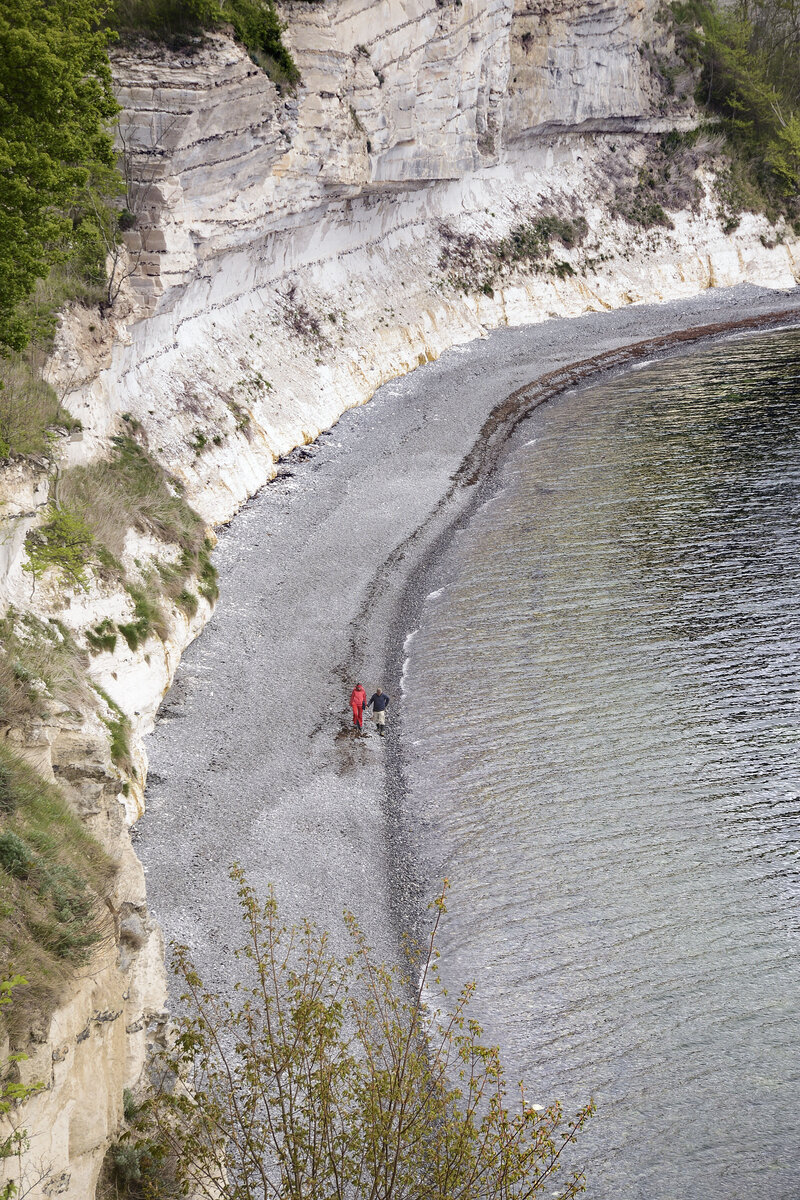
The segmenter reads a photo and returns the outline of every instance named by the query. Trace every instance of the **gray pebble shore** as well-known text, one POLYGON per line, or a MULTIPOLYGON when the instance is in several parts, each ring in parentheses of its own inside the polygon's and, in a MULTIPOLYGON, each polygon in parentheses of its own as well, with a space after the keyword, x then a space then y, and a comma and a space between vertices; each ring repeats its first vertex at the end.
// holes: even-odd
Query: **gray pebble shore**
POLYGON ((347 412, 334 428, 281 464, 278 474, 221 533, 215 561, 220 573, 220 601, 202 636, 187 650, 149 741, 148 812, 138 825, 136 847, 145 867, 150 905, 168 940, 189 943, 207 981, 224 982, 233 971, 230 952, 243 937, 228 867, 238 860, 260 894, 272 882, 286 918, 308 915, 342 939, 341 910, 352 909, 381 953, 392 957, 399 925, 412 923, 421 899, 412 856, 406 852, 400 735, 403 641, 413 626, 441 545, 491 489, 491 469, 525 412, 549 395, 635 360, 690 350, 692 341, 672 342, 685 331, 774 317, 780 323, 800 322, 800 288, 790 293, 744 286, 669 304, 643 306, 495 332, 381 388, 367 406, 347 412), (364 738, 353 738, 347 698, 356 679, 371 693, 378 684, 391 694, 387 738, 381 739, 369 717, 364 738))

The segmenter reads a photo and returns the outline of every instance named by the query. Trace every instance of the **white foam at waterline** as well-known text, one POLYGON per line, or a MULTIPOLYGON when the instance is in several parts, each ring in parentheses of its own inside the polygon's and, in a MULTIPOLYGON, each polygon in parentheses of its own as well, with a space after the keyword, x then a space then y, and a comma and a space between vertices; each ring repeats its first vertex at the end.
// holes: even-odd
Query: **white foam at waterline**
POLYGON ((731 333, 721 338, 721 342, 741 340, 783 332, 797 332, 798 328, 796 324, 790 323, 791 324, 780 325, 759 330, 743 330, 731 333))
POLYGON ((405 696, 405 682, 408 670, 410 659, 410 647, 419 630, 417 627, 406 636, 403 647, 404 657, 400 683, 401 693, 405 696))

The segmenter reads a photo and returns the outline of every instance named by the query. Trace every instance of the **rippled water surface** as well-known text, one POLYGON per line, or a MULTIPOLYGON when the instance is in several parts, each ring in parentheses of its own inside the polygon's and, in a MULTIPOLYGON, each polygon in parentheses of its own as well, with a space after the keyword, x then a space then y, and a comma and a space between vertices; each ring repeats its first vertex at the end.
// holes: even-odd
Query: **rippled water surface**
POLYGON ((563 397, 532 414, 500 477, 500 489, 450 549, 409 650, 403 723, 410 791, 422 861, 430 881, 447 872, 454 886, 444 949, 446 976, 479 980, 479 1014, 511 1064, 511 1078, 524 1077, 542 1103, 559 1096, 572 1108, 594 1095, 599 1109, 575 1157, 587 1168, 591 1200, 796 1200, 800 1195, 800 700, 797 693, 800 652, 798 485, 800 478, 800 334, 778 333, 724 345, 630 373, 614 382, 563 397))

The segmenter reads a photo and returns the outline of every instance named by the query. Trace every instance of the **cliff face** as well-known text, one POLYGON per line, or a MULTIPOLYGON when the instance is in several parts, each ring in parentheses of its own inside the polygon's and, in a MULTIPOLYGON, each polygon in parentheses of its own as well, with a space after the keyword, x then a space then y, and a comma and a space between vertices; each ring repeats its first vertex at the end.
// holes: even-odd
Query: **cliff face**
POLYGON ((510 31, 510 76, 504 101, 504 133, 508 142, 554 130, 569 131, 628 126, 651 115, 661 99, 643 52, 644 43, 655 35, 654 9, 643 0, 616 3, 610 0, 573 4, 568 1, 515 0, 510 31))
MULTIPOLYGON (((672 213, 672 228, 644 229, 626 222, 620 197, 649 152, 653 132, 692 123, 689 102, 664 95, 647 45, 669 55, 669 37, 655 22, 654 0, 326 0, 286 5, 290 41, 304 80, 296 95, 282 95, 238 45, 214 35, 194 54, 178 55, 145 45, 113 59, 135 227, 125 235, 124 286, 107 319, 77 308, 65 314, 49 374, 85 433, 59 447, 62 468, 103 456, 125 417, 140 422, 154 454, 185 485, 188 497, 209 523, 224 521, 274 473, 276 457, 312 438, 388 379, 494 327, 679 296, 747 279, 771 287, 794 286, 800 261, 796 241, 748 215, 733 234, 722 231, 706 172, 699 171, 696 209, 672 213), (509 258, 498 248, 510 231, 550 213, 569 219, 580 233, 572 245, 557 243, 538 261, 509 258)), ((167 636, 96 656, 90 671, 132 721, 134 772, 126 778, 112 763, 101 723, 79 725, 56 713, 36 727, 6 731, 23 754, 63 785, 74 806, 123 864, 112 902, 116 939, 89 979, 80 980, 38 1043, 24 1072, 48 1085, 23 1113, 49 1177, 36 1194, 90 1197, 104 1152, 121 1118, 123 1087, 136 1087, 151 1038, 161 1029, 164 992, 160 939, 147 913, 144 881, 125 829, 141 813, 146 763, 141 745, 182 651, 210 611, 204 601, 193 619, 172 611, 167 636)), ((49 483, 46 469, 12 464, 0 480, 8 533, 2 544, 0 602, 59 616, 80 638, 98 618, 123 612, 127 598, 98 583, 87 598, 66 594, 53 580, 32 597, 22 569, 24 532, 41 518, 49 483)), ((133 539, 128 549, 131 562, 147 550, 133 539)))

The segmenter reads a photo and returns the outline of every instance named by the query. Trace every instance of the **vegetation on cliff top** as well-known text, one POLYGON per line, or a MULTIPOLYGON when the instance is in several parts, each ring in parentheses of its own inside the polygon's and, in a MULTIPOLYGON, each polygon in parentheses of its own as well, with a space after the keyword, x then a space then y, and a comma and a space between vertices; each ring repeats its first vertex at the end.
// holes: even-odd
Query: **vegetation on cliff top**
POLYGON ((122 38, 128 40, 143 35, 157 39, 174 48, 190 48, 204 31, 229 26, 251 56, 278 86, 292 86, 299 81, 300 74, 295 61, 283 42, 282 35, 286 26, 279 16, 273 0, 116 0, 115 22, 122 38))
POLYGON ((764 210, 772 218, 782 214, 796 221, 800 215, 800 0, 737 0, 732 6, 703 0, 682 0, 671 5, 686 56, 700 68, 697 98, 717 118, 727 140, 731 158, 727 176, 721 180, 721 201, 730 228, 735 225, 736 209, 764 210))
POLYGON ((116 38, 144 34, 167 40, 182 38, 190 43, 205 29, 228 27, 279 85, 295 85, 299 71, 281 38, 285 26, 271 0, 7 0, 0 7, 0 360, 12 358, 12 370, 2 369, 0 407, 0 458, 12 453, 39 453, 46 449, 45 431, 64 420, 56 397, 41 382, 41 371, 25 352, 30 343, 49 349, 59 309, 72 299, 107 309, 114 304, 120 281, 107 278, 107 260, 115 261, 122 230, 133 217, 123 206, 124 188, 111 126, 119 108, 113 96, 108 47, 116 38))
POLYGON ((95 223, 82 198, 93 172, 114 166, 114 150, 108 124, 117 111, 107 53, 107 0, 5 0, 0 10, 0 353, 24 347, 31 335, 35 316, 26 305, 38 279, 43 279, 54 265, 78 261, 85 270, 102 274, 104 255, 95 223))

